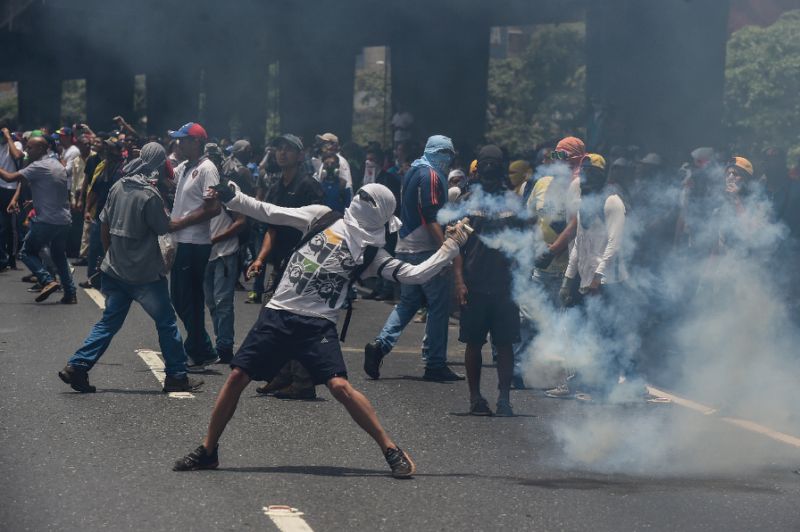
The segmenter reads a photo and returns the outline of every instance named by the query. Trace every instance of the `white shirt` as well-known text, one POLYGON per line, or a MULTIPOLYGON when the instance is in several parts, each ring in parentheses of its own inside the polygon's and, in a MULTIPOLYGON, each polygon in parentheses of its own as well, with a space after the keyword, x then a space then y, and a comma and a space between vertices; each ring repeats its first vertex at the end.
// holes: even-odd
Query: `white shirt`
POLYGON ((67 171, 68 178, 70 179, 70 185, 73 177, 72 170, 72 162, 75 158, 80 156, 80 152, 77 146, 73 144, 68 148, 64 152, 61 157, 62 165, 63 163, 67 171))
MULTIPOLYGON (((239 251, 239 239, 237 234, 231 237, 213 244, 209 260, 212 261, 218 258, 228 256, 239 251)), ((211 236, 224 232, 232 225, 234 221, 232 215, 223 208, 219 214, 210 220, 210 232, 211 236)))
MULTIPOLYGON (((189 167, 188 161, 181 162, 175 170, 176 194, 173 209, 171 215, 171 220, 176 221, 186 216, 193 211, 203 206, 205 200, 204 195, 207 188, 220 182, 218 172, 214 164, 206 158, 201 158, 196 165, 189 167)), ((210 220, 205 221, 182 229, 174 233, 178 243, 201 244, 210 244, 210 220)))
MULTIPOLYGON (((345 180, 348 187, 352 189, 352 183, 351 170, 348 162, 344 157, 339 154, 337 154, 339 161, 339 177, 345 180)), ((322 178, 323 165, 320 159, 315 158, 312 162, 316 170, 314 176, 316 180, 321 182, 322 178)))
MULTIPOLYGON (((344 222, 339 220, 313 238, 293 254, 273 296, 266 306, 273 309, 286 311, 300 315, 327 319, 336 323, 340 309, 346 299, 350 273, 356 266, 344 238, 344 222)), ((373 260, 361 276, 362 279, 378 276, 405 284, 423 284, 435 276, 459 254, 459 248, 455 241, 447 239, 435 254, 420 264, 412 265, 393 258, 385 249, 380 249, 373 260)), ((329 211, 328 207, 320 205, 311 205, 299 208, 286 208, 260 201, 239 192, 225 207, 271 225, 283 225, 297 229, 305 234, 316 220, 329 211)))
MULTIPOLYGON (((8 143, 4 145, 0 145, 0 168, 11 173, 16 172, 17 170, 14 160, 11 156, 8 143)), ((4 180, 0 179, 0 188, 12 190, 16 190, 17 186, 17 182, 7 182, 4 180)), ((22 149, 22 144, 15 140, 14 145, 21 153, 22 149)))
POLYGON ((569 262, 565 275, 569 278, 574 278, 576 274, 580 275, 581 281, 581 288, 586 288, 591 284, 596 274, 602 276, 601 284, 609 284, 624 281, 628 276, 622 254, 622 240, 624 235, 625 215, 625 206, 618 194, 614 194, 607 197, 604 204, 604 218, 598 215, 591 223, 588 228, 584 228, 581 222, 581 214, 579 210, 578 215, 577 233, 569 257, 569 262))

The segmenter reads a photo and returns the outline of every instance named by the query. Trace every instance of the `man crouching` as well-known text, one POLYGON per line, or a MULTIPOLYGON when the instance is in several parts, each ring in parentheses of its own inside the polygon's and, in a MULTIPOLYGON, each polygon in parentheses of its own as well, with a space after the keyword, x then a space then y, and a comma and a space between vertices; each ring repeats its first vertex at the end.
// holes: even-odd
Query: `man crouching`
POLYGON ((408 478, 414 474, 415 466, 409 455, 397 446, 382 427, 370 402, 349 383, 336 328, 338 313, 346 299, 350 285, 357 279, 378 276, 401 283, 423 284, 437 274, 457 256, 468 235, 460 223, 448 229, 444 243, 436 253, 419 265, 412 265, 393 258, 383 248, 387 224, 391 232, 399 230, 399 221, 394 217, 395 199, 390 190, 382 185, 368 184, 361 188, 342 217, 326 206, 314 205, 297 208, 284 208, 243 195, 237 190, 220 185, 209 190, 209 194, 217 197, 230 209, 271 225, 283 225, 299 229, 304 236, 289 258, 274 295, 263 309, 231 363, 232 370, 217 399, 203 444, 175 463, 173 470, 180 471, 217 468, 218 464, 218 440, 236 409, 240 395, 251 380, 271 381, 288 360, 294 358, 306 367, 317 385, 325 383, 334 397, 343 404, 357 424, 373 438, 382 450, 395 478, 408 478))

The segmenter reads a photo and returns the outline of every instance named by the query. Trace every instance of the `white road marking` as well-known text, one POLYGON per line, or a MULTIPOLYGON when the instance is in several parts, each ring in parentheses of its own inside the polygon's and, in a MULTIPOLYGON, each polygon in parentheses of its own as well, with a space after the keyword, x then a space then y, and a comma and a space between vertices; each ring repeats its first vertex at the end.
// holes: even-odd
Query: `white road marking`
MULTIPOLYGON (((163 388, 165 378, 165 367, 164 363, 160 357, 160 353, 151 350, 139 349, 136 352, 149 367, 163 388)), ((167 395, 172 398, 179 398, 183 399, 190 398, 194 398, 193 394, 189 392, 171 392, 167 395)))
POLYGON ((263 507, 263 511, 273 522, 281 532, 313 532, 309 525, 302 519, 303 513, 294 508, 283 505, 272 505, 263 507))
MULTIPOLYGON (((777 431, 751 421, 732 417, 718 417, 720 421, 727 423, 748 431, 762 435, 779 442, 798 448, 800 448, 800 438, 777 431)), ((667 398, 679 405, 708 416, 717 413, 717 409, 689 400, 650 386, 646 388, 651 395, 667 398)))
POLYGON ((84 288, 85 293, 94 301, 101 310, 105 310, 105 301, 104 297, 101 292, 93 288, 84 288))

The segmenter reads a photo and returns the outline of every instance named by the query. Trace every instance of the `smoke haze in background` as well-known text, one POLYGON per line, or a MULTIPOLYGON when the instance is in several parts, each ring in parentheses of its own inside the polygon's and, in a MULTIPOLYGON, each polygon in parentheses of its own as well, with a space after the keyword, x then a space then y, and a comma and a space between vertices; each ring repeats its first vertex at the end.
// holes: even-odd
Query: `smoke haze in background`
MULTIPOLYGON (((786 245, 787 229, 773 220, 771 206, 759 184, 752 185, 738 208, 726 193, 723 165, 706 168, 704 182, 695 182, 695 189, 706 192, 695 194, 682 186, 683 176, 668 175, 643 183, 630 184, 622 190, 627 209, 623 250, 630 272, 624 299, 616 304, 617 313, 609 316, 600 298, 590 299, 585 308, 556 309, 531 273, 533 261, 546 248, 534 222, 528 231, 509 230, 481 240, 514 259, 514 296, 523 314, 533 319, 539 332, 528 347, 525 368, 526 382, 555 386, 558 381, 542 382, 542 374, 556 362, 563 369, 576 369, 587 382, 604 378, 614 352, 628 351, 648 374, 646 379, 635 372, 611 392, 607 404, 586 403, 580 416, 558 417, 550 425, 559 445, 552 459, 561 467, 602 472, 662 475, 685 473, 730 473, 798 458, 787 446, 785 454, 769 438, 736 438, 736 428, 674 405, 647 404, 644 400, 644 380, 718 409, 718 416, 743 418, 789 434, 800 435, 800 401, 798 397, 798 328, 794 296, 786 290, 798 255, 786 245), (689 237, 674 246, 669 229, 674 229, 681 200, 689 237), (612 322, 628 332, 611 337, 601 333, 612 322)), ((488 196, 476 189, 466 204, 443 209, 439 220, 446 222, 471 213, 514 211, 506 199, 488 196)), ((569 173, 559 166, 557 179, 569 180, 569 173)), ((552 176, 551 168, 539 173, 552 176)))

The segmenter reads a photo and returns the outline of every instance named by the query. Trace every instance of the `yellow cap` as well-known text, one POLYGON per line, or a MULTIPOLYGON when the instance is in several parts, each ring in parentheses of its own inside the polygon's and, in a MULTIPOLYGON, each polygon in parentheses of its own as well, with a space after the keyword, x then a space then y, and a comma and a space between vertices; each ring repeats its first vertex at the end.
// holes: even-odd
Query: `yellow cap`
POLYGON ((595 153, 588 153, 583 160, 582 166, 587 167, 591 167, 599 169, 604 171, 606 168, 606 162, 603 156, 595 153))
POLYGON ((477 172, 477 166, 478 162, 477 159, 476 159, 471 162, 469 169, 469 173, 472 174, 476 172, 477 172))

